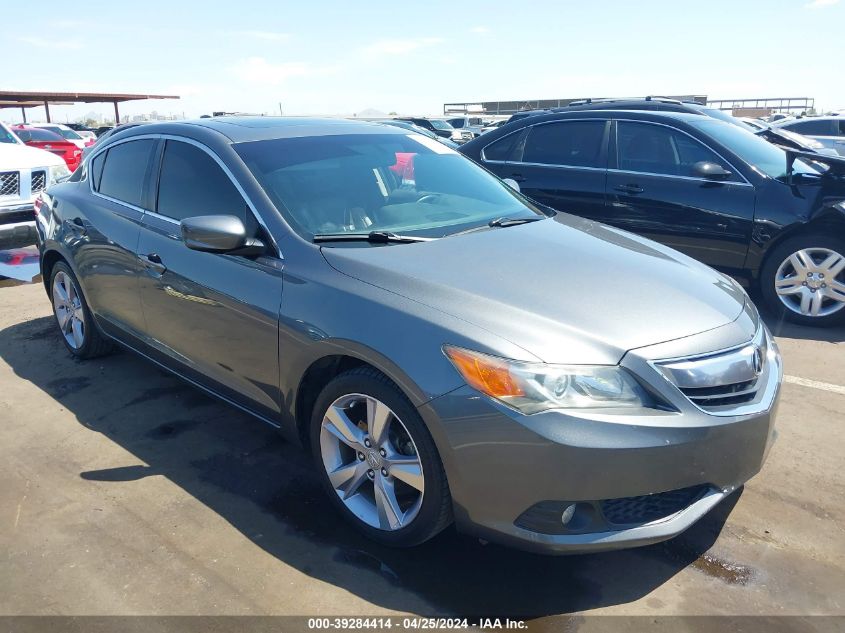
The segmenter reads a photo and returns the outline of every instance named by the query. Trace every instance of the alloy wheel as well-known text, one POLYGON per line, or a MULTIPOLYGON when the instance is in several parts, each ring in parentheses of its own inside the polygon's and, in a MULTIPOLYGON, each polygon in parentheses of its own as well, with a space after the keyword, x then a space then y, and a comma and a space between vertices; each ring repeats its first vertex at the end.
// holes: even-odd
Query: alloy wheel
POLYGON ((395 531, 407 526, 415 519, 421 507, 425 488, 424 474, 416 446, 404 424, 388 406, 376 398, 362 394, 348 394, 336 399, 325 412, 320 432, 320 448, 322 461, 332 487, 346 507, 360 520, 372 527, 388 531, 395 531))
POLYGON ((821 317, 831 315, 845 308, 845 256, 833 250, 825 248, 806 248, 797 251, 785 259, 778 268, 775 277, 775 290, 782 304, 794 313, 810 317, 821 317))
POLYGON ((54 310, 61 332, 69 346, 74 350, 79 350, 85 342, 85 320, 81 297, 72 279, 65 272, 61 271, 54 276, 52 287, 52 293, 54 310))

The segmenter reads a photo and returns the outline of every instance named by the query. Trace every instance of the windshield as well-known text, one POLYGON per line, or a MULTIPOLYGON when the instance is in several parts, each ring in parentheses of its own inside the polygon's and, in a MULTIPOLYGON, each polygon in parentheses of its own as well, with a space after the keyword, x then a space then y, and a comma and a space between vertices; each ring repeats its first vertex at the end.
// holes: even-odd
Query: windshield
POLYGON ((441 237, 487 223, 496 217, 525 218, 543 214, 506 185, 466 158, 435 140, 412 134, 360 134, 278 139, 235 144, 235 149, 288 221, 305 239, 312 239, 315 234, 384 231, 422 237, 441 237))
POLYGON ((447 122, 442 120, 432 119, 431 118, 430 122, 434 128, 442 130, 448 130, 455 129, 447 122))
MULTIPOLYGON (((787 156, 785 151, 742 127, 728 124, 715 120, 703 120, 690 123, 703 132, 714 138, 761 174, 774 178, 780 179, 786 177, 786 168, 787 156)), ((793 173, 817 174, 820 172, 800 159, 796 159, 793 166, 793 173)))

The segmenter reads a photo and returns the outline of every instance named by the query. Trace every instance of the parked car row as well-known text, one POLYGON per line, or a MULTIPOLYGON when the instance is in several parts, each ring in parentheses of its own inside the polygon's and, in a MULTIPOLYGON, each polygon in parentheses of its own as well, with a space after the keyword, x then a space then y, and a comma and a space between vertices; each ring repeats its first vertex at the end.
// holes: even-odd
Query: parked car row
MULTIPOLYGON (((32 244, 35 240, 35 226, 34 205, 40 194, 47 186, 71 174, 64 158, 53 153, 36 147, 29 147, 21 141, 17 134, 4 124, 0 122, 0 249, 12 248, 32 244)), ((38 133, 53 134, 44 129, 38 133)), ((65 142, 60 136, 58 142, 65 142)))
MULTIPOLYGON (((804 193, 827 186, 825 173, 737 126, 691 114, 594 112, 531 117, 487 133, 460 148, 493 171, 520 180, 533 201, 444 144, 395 124, 292 118, 218 118, 137 126, 103 139, 68 180, 43 192, 37 222, 41 271, 62 341, 75 358, 94 358, 121 344, 273 426, 310 451, 322 485, 337 512, 368 537, 390 546, 410 546, 426 541, 451 524, 480 537, 543 552, 578 552, 644 545, 673 537, 690 526, 760 470, 769 452, 783 369, 777 346, 747 295, 734 280, 660 243, 550 208, 586 204, 603 220, 609 199, 661 238, 679 233, 678 245, 694 247, 700 231, 712 237, 709 250, 723 251, 729 268, 742 269, 751 232, 774 231, 800 206, 775 184, 804 193), (678 233, 669 228, 692 209, 690 185, 709 196, 678 233), (755 225, 754 199, 762 207, 775 200, 786 206, 755 225)), ((794 261, 817 289, 819 263, 830 273, 838 263, 811 250, 794 261)), ((822 217, 829 234, 838 221, 829 209, 822 217)), ((792 269, 782 276, 784 289, 797 287, 792 269)))

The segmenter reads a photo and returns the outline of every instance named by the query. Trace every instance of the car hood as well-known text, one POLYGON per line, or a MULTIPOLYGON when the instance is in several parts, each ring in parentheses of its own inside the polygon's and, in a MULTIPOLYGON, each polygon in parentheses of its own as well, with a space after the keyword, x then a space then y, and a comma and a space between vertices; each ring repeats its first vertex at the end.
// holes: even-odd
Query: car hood
POLYGON ((29 169, 37 167, 44 167, 56 165, 65 165, 64 161, 60 158, 48 151, 27 146, 9 143, 0 143, 0 171, 5 170, 10 170, 29 169))
MULTIPOLYGON (((521 347, 537 359, 551 363, 592 364, 616 364, 628 350, 693 335, 731 323, 740 316, 747 296, 737 284, 714 270, 664 246, 623 231, 561 213, 553 219, 412 244, 321 249, 330 265, 340 272, 474 324, 521 347)), ((712 350, 689 350, 693 353, 712 350)))

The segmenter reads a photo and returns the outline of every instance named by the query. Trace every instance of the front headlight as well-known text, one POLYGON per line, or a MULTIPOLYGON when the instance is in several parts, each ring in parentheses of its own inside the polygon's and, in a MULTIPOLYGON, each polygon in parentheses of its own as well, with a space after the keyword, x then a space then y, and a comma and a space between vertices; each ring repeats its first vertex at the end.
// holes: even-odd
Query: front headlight
POLYGON ((56 165, 48 167, 48 184, 54 184, 67 178, 72 174, 66 165, 62 164, 63 165, 56 165))
POLYGON ((527 414, 553 409, 610 408, 640 408, 653 406, 652 400, 639 383, 623 368, 615 366, 552 365, 541 363, 529 363, 500 358, 456 347, 446 346, 444 352, 469 386, 509 406, 527 414))

